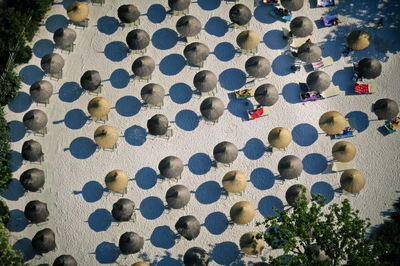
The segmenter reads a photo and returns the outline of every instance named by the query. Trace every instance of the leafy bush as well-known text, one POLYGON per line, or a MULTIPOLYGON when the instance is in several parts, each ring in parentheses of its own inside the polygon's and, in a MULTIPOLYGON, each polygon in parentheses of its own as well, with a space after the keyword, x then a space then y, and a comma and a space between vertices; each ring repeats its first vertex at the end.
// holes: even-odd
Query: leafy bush
POLYGON ((0 105, 3 106, 7 104, 10 100, 16 96, 19 89, 21 85, 21 79, 19 75, 11 68, 6 70, 5 71, 1 77, 0 75, 0 105))
POLYGON ((1 199, 0 201, 0 223, 4 223, 2 224, 7 225, 9 221, 10 216, 8 207, 7 206, 1 199))
POLYGON ((21 266, 24 264, 24 260, 22 254, 19 252, 14 250, 10 244, 8 240, 9 237, 8 232, 4 224, 0 222, 0 259, 1 265, 16 266, 21 266))
POLYGON ((9 138, 8 133, 8 129, 7 122, 4 117, 3 108, 0 107, 0 137, 1 135, 0 142, 0 192, 5 190, 12 177, 11 171, 8 165, 8 156, 10 152, 9 138))
POLYGON ((15 52, 15 59, 14 63, 17 64, 19 64, 28 63, 32 56, 32 49, 28 46, 26 45, 22 47, 15 52))

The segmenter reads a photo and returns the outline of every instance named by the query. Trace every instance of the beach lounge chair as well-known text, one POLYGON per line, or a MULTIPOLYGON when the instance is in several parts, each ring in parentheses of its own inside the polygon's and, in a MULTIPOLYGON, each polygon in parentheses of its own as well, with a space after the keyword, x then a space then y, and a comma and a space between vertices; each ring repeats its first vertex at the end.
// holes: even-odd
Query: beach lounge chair
POLYGON ((266 4, 279 5, 280 5, 280 0, 262 0, 262 3, 266 4))
POLYGON ((400 121, 400 117, 397 117, 391 120, 392 121, 387 121, 384 126, 389 133, 393 133, 400 130, 400 123, 398 121, 400 121), (397 121, 397 124, 396 122, 397 121))
POLYGON ((247 111, 249 120, 250 119, 255 119, 263 116, 267 116, 269 113, 269 109, 266 107, 258 107, 258 108, 250 110, 247 111))
POLYGON ((339 162, 336 161, 332 163, 331 167, 331 171, 334 172, 339 172, 344 171, 350 169, 354 169, 352 162, 345 162, 347 163, 339 162))
POLYGON ((289 43, 290 47, 298 49, 296 48, 298 48, 305 43, 306 43, 306 41, 310 39, 308 35, 307 37, 302 37, 300 38, 296 37, 292 37, 289 39, 289 43))
POLYGON ((105 0, 90 0, 92 4, 100 4, 102 7, 102 4, 105 4, 105 0))
POLYGON ((123 29, 129 27, 136 27, 140 25, 140 18, 137 19, 137 20, 131 23, 125 23, 121 22, 121 24, 120 24, 123 29))
POLYGON ((334 6, 338 4, 339 2, 339 0, 317 0, 317 7, 323 7, 334 6))
POLYGON ((86 19, 80 22, 72 22, 72 24, 76 27, 74 28, 81 27, 84 29, 88 27, 88 24, 89 18, 86 18, 86 19))
POLYGON ((377 87, 375 83, 365 83, 361 84, 359 83, 355 83, 354 87, 354 91, 359 94, 372 94, 377 92, 377 87))
POLYGON ((311 64, 313 69, 313 70, 317 70, 326 67, 331 66, 334 62, 333 58, 329 56, 328 57, 322 58, 318 61, 311 64))
POLYGON ((319 93, 318 92, 311 91, 304 93, 300 93, 300 100, 303 102, 315 101, 319 99, 321 99, 321 97, 319 93))
POLYGON ((334 137, 335 139, 339 139, 351 137, 355 136, 357 134, 357 130, 355 129, 353 129, 349 127, 348 127, 340 134, 335 134, 334 137))
POLYGON ((384 126, 385 129, 390 133, 394 133, 398 131, 398 129, 394 130, 395 129, 390 128, 390 126, 389 122, 386 122, 384 126))
POLYGON ((246 88, 242 89, 238 89, 233 91, 234 95, 235 95, 236 99, 246 99, 254 96, 254 92, 253 88, 246 88))
POLYGON ((332 97, 336 96, 340 94, 340 90, 338 86, 332 86, 330 87, 326 90, 319 94, 321 95, 323 99, 332 97))
POLYGON ((338 14, 334 14, 336 15, 323 16, 321 17, 321 21, 322 21, 325 27, 329 27, 339 24, 341 22, 340 17, 338 14), (336 24, 335 23, 336 21, 336 24))
POLYGON ((276 7, 274 7, 272 11, 271 9, 270 15, 284 22, 287 22, 291 20, 292 16, 292 14, 289 14, 285 16, 280 13, 278 8, 276 7))

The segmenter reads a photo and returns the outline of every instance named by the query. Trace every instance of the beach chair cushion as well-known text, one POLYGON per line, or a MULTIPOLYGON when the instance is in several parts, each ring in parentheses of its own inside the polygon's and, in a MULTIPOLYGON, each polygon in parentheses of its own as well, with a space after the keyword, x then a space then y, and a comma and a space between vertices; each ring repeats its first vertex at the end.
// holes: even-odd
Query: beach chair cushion
POLYGON ((338 4, 339 1, 337 0, 317 0, 317 7, 324 7, 333 6, 337 4, 338 4))
POLYGON ((263 116, 268 115, 269 111, 270 110, 266 107, 261 107, 251 110, 248 111, 248 115, 249 119, 255 119, 263 116))
POLYGON ((343 138, 352 137, 356 134, 356 130, 354 128, 352 132, 349 127, 345 129, 342 134, 338 134, 334 135, 335 139, 339 139, 343 138))
POLYGON ((339 162, 333 162, 332 164, 332 168, 330 169, 334 172, 338 172, 343 171, 350 169, 354 169, 353 164, 352 166, 352 162, 345 162, 347 163, 339 162))
POLYGON ((326 27, 334 26, 334 22, 336 19, 339 23, 340 22, 339 17, 339 15, 337 14, 328 16, 323 16, 322 15, 321 20, 326 27))
POLYGON ((276 7, 274 7, 272 11, 271 9, 270 15, 274 17, 281 20, 286 22, 291 20, 292 16, 292 14, 291 14, 284 16, 281 14, 280 13, 279 9, 276 7))
POLYGON ((234 90, 234 94, 237 99, 245 99, 253 96, 254 95, 253 88, 243 88, 245 89, 240 89, 234 90))
POLYGON ((306 42, 309 38, 309 36, 305 37, 298 38, 296 37, 291 38, 289 42, 290 43, 290 47, 294 48, 298 48, 299 47, 306 42))
POLYGON ((321 58, 319 61, 312 63, 313 70, 317 70, 321 68, 328 67, 326 66, 331 66, 334 62, 332 57, 328 56, 329 57, 321 58))
POLYGON ((321 93, 321 95, 323 98, 327 98, 339 95, 340 94, 340 90, 338 86, 332 86, 330 87, 326 90, 321 93))

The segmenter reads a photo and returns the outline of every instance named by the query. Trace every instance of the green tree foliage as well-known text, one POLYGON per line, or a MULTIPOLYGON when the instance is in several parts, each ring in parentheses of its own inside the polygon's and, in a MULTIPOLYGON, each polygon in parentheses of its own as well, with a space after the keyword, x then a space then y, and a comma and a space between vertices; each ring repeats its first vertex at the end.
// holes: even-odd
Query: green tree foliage
POLYGON ((8 165, 8 157, 10 150, 7 122, 4 117, 3 109, 4 108, 0 107, 0 137, 1 135, 0 142, 0 192, 5 190, 12 177, 11 171, 8 165))
POLYGON ((5 106, 8 102, 9 101, 16 96, 19 88, 20 88, 21 84, 21 80, 19 75, 11 68, 7 69, 6 69, 0 77, 0 104, 1 106, 5 106))
POLYGON ((0 265, 15 266, 22 266, 24 262, 23 257, 21 253, 17 251, 15 251, 9 243, 8 239, 9 237, 8 232, 4 224, 0 222, 0 265))

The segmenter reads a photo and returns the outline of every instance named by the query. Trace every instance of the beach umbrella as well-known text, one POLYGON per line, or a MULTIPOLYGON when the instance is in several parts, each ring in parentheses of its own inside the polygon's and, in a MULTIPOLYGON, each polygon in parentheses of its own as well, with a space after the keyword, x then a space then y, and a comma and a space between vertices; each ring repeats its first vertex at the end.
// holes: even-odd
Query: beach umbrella
POLYGON ((247 176, 242 172, 237 170, 233 170, 226 173, 223 178, 222 181, 223 188, 228 192, 233 193, 240 193, 246 189, 248 182, 247 176))
POLYGON ((110 126, 104 125, 102 125, 95 130, 94 135, 94 139, 96 144, 100 147, 104 149, 110 149, 115 148, 115 146, 119 137, 119 135, 118 131, 114 128, 110 126))
POLYGON ((32 168, 23 172, 20 177, 20 182, 24 188, 25 189, 32 192, 35 192, 39 190, 44 186, 45 180, 45 176, 43 170, 41 170, 36 168, 32 168))
POLYGON ((76 22, 81 22, 85 20, 88 17, 89 13, 89 6, 85 3, 76 1, 67 6, 67 14, 71 21, 76 22))
POLYGON ((370 43, 370 35, 366 32, 362 30, 354 30, 354 31, 350 33, 347 37, 347 43, 349 48, 353 50, 362 50, 368 47, 370 43))
POLYGON ((119 246, 121 253, 125 255, 134 254, 138 252, 143 248, 144 244, 144 238, 134 232, 124 232, 126 233, 122 234, 119 240, 119 246))
POLYGON ((167 204, 170 208, 175 209, 180 209, 185 207, 188 203, 190 199, 190 192, 186 186, 180 185, 175 185, 168 189, 166 193, 166 198, 167 204))
POLYGON ((399 107, 397 103, 393 99, 384 98, 376 101, 373 105, 373 110, 374 112, 377 116, 379 120, 390 120, 394 118, 398 115, 399 111, 399 107))
POLYGON ((249 75, 250 76, 256 78, 263 78, 267 76, 271 71, 271 64, 267 58, 260 56, 251 56, 245 63, 245 67, 246 71, 249 75))
POLYGON ((146 85, 141 89, 141 97, 144 102, 148 104, 157 105, 162 104, 165 95, 165 91, 163 87, 157 84, 151 83, 150 83, 146 85))
POLYGON ((327 134, 330 135, 341 134, 343 131, 348 125, 348 123, 345 117, 340 113, 336 111, 327 111, 329 112, 325 112, 320 118, 319 121, 319 125, 322 130, 327 134))
POLYGON ((180 217, 175 226, 175 228, 179 234, 188 240, 192 240, 196 238, 200 233, 201 226, 199 221, 193 216, 192 215, 189 215, 180 217))
POLYGON ((269 132, 268 137, 268 141, 271 146, 278 149, 282 149, 287 147, 291 142, 292 140, 292 136, 290 131, 285 128, 281 127, 276 127, 269 132))
POLYGON ((55 53, 51 53, 46 55, 41 59, 41 67, 45 73, 50 74, 56 74, 62 71, 62 69, 64 66, 64 60, 59 54, 55 53))
POLYGON ((210 50, 207 45, 197 42, 192 42, 185 47, 183 52, 185 57, 189 64, 198 65, 205 61, 209 55, 210 54, 210 50))
POLYGON ((255 90, 254 97, 257 102, 261 105, 266 106, 271 106, 275 104, 278 100, 279 98, 279 94, 276 87, 271 84, 267 83, 261 85, 255 90))
POLYGON ((45 128, 47 124, 48 120, 46 113, 38 109, 34 109, 29 111, 23 116, 23 123, 26 127, 28 130, 37 131, 38 131, 45 128))
POLYGON ((313 23, 308 17, 304 16, 299 16, 295 18, 290 22, 290 30, 291 34, 295 37, 306 37, 312 34, 313 30, 313 23))
POLYGON ((179 34, 185 37, 189 37, 198 35, 202 29, 202 25, 200 21, 195 17, 190 15, 185 15, 178 20, 176 24, 176 28, 179 34))
POLYGON ((136 262, 131 265, 132 266, 150 266, 150 264, 146 262, 142 261, 138 261, 140 262, 136 262))
POLYGON ((90 115, 95 118, 103 118, 101 117, 107 116, 110 111, 111 107, 109 103, 106 98, 102 97, 95 97, 89 101, 87 108, 90 115))
POLYGON ((40 161, 43 155, 42 148, 40 143, 34 140, 28 140, 30 141, 26 141, 23 143, 22 150, 21 154, 23 159, 31 162, 40 161))
POLYGON ((140 16, 140 12, 136 6, 131 4, 126 4, 120 6, 117 11, 118 17, 123 23, 132 23, 136 21, 140 16))
POLYGON ((257 240, 257 233, 255 232, 249 232, 244 234, 240 237, 239 244, 240 248, 245 254, 250 255, 257 255, 261 254, 266 245, 265 241, 261 238, 257 240))
POLYGON ((30 93, 31 97, 34 102, 45 102, 49 100, 53 93, 53 86, 49 81, 45 80, 41 80, 32 84, 30 88, 30 93))
POLYGON ((303 6, 304 2, 304 0, 281 0, 281 5, 286 9, 292 11, 296 11, 300 10, 303 6))
POLYGON ((90 70, 88 71, 87 71, 81 76, 80 83, 82 87, 84 90, 93 91, 97 89, 100 86, 101 82, 101 78, 99 72, 95 70, 90 70))
POLYGON ((54 232, 50 229, 46 228, 41 230, 36 233, 32 240, 32 246, 35 251, 39 254, 41 254, 46 253, 55 249, 56 247, 55 236, 54 232))
POLYGON ((127 34, 126 41, 127 43, 129 48, 133 50, 140 50, 144 49, 148 46, 150 42, 150 38, 149 34, 145 31, 140 29, 135 29, 131 31, 127 34))
POLYGON ((69 255, 62 255, 58 257, 57 257, 53 263, 53 266, 76 266, 78 265, 77 262, 73 256, 69 255))
POLYGON ((191 2, 191 0, 168 0, 168 5, 172 10, 181 11, 186 10, 189 6, 191 2))
POLYGON ((323 250, 320 248, 322 247, 317 244, 311 244, 308 248, 308 249, 312 256, 314 260, 319 261, 325 261, 329 260, 329 256, 326 255, 324 250, 323 250))
POLYGON ((253 219, 255 217, 256 211, 254 207, 250 202, 246 201, 239 201, 232 206, 230 210, 230 216, 233 222, 236 224, 242 225, 250 223, 253 219))
POLYGON ((240 32, 236 39, 236 41, 238 45, 241 49, 247 50, 251 50, 256 48, 259 44, 261 39, 258 33, 254 31, 250 30, 247 30, 240 32))
POLYGON ((341 188, 346 191, 353 194, 357 194, 358 193, 364 188, 366 181, 364 176, 363 173, 358 170, 354 169, 348 169, 343 172, 340 179, 341 188))
POLYGON ((374 58, 365 58, 361 60, 360 60, 358 64, 357 65, 356 70, 363 78, 370 79, 374 79, 380 76, 380 75, 382 71, 382 66, 379 60, 378 60, 374 58))
POLYGON ((169 124, 168 118, 164 115, 160 114, 156 114, 147 121, 147 127, 150 135, 157 135, 161 136, 166 134, 167 130, 168 130, 169 124))
POLYGON ((193 82, 195 87, 195 88, 201 92, 207 92, 211 91, 216 88, 218 80, 215 74, 212 72, 208 70, 203 70, 195 74, 193 82))
POLYGON ((229 17, 232 22, 238 25, 245 25, 249 23, 252 17, 252 13, 250 9, 245 5, 241 4, 236 4, 230 9, 229 13, 229 17))
POLYGON ((120 222, 126 221, 130 220, 135 210, 135 206, 134 202, 128 199, 124 198, 122 198, 113 204, 112 212, 111 212, 114 219, 120 222))
POLYGON ((47 204, 43 202, 36 200, 35 200, 28 202, 26 206, 24 212, 26 218, 33 223, 40 223, 46 221, 48 216, 49 216, 49 212, 47 208, 47 204))
POLYGON ((185 266, 207 266, 209 263, 210 258, 205 250, 199 247, 192 247, 187 250, 184 255, 183 261, 185 266))
POLYGON ((150 76, 153 72, 155 68, 155 61, 149 56, 141 56, 134 61, 132 65, 132 70, 135 76, 143 77, 150 76))
POLYGON ((321 49, 316 44, 312 43, 306 42, 299 47, 297 53, 297 58, 306 63, 306 64, 310 64, 317 61, 321 59, 322 53, 321 49))
POLYGON ((335 159, 340 162, 349 162, 353 160, 356 154, 356 150, 355 146, 351 142, 345 141, 340 141, 336 143, 335 143, 333 147, 332 148, 332 154, 334 158, 335 159))
POLYGON ((73 44, 76 39, 77 35, 75 31, 73 29, 67 28, 60 28, 56 30, 53 35, 53 39, 56 45, 63 48, 63 47, 67 47, 73 44))
POLYGON ((289 187, 286 192, 285 195, 286 200, 290 206, 296 206, 297 202, 297 201, 301 196, 305 196, 307 202, 309 202, 311 199, 311 195, 309 191, 308 191, 306 187, 300 184, 296 184, 289 187))
POLYGON ((111 170, 105 177, 105 182, 107 189, 113 192, 119 193, 123 193, 126 189, 128 184, 128 176, 124 171, 120 170, 111 170))
POLYGON ((285 179, 291 179, 298 178, 300 175, 303 169, 303 165, 301 160, 297 157, 293 155, 287 155, 280 159, 279 163, 278 164, 278 170, 281 177, 285 179))
POLYGON ((228 164, 233 162, 237 158, 238 154, 238 150, 236 146, 232 143, 231 142, 223 141, 215 146, 213 150, 213 154, 214 158, 217 162, 228 164))
POLYGON ((215 97, 209 97, 202 101, 202 102, 200 106, 200 111, 203 117, 207 120, 212 121, 216 121, 223 115, 225 107, 224 103, 219 98, 215 97))
POLYGON ((168 156, 163 159, 160 162, 158 166, 161 176, 168 178, 175 178, 180 177, 180 176, 183 171, 184 166, 182 161, 178 157, 172 156, 168 156))
POLYGON ((321 92, 324 91, 330 87, 331 81, 331 77, 326 73, 322 71, 314 71, 308 75, 306 80, 307 86, 311 89, 309 90, 321 92))

